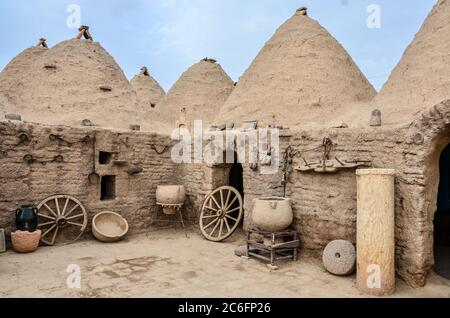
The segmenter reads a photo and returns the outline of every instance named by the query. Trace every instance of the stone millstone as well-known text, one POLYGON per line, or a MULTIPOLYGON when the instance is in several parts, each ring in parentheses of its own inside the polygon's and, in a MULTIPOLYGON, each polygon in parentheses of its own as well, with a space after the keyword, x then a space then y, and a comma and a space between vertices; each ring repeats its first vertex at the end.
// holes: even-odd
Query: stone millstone
POLYGON ((323 256, 323 264, 327 271, 335 275, 341 276, 350 275, 355 271, 356 267, 356 251, 354 245, 350 242, 342 240, 336 240, 328 244, 324 251, 323 256))

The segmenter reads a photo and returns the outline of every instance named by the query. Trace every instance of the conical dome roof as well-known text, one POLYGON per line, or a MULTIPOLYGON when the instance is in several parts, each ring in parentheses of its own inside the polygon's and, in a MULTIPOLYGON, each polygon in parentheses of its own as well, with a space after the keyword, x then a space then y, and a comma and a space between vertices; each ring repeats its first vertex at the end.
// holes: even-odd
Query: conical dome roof
POLYGON ((383 125, 409 124, 422 112, 450 97, 450 0, 440 0, 434 7, 413 41, 406 50, 401 60, 394 70, 389 79, 372 103, 372 109, 379 108, 382 113, 383 125))
POLYGON ((20 82, 24 75, 28 73, 32 65, 45 53, 49 49, 45 48, 36 46, 37 47, 32 47, 25 50, 11 61, 0 73, 0 116, 3 118, 2 112, 12 111, 13 106, 14 102, 14 97, 9 94, 10 90, 14 87, 20 82))
POLYGON ((75 39, 73 40, 65 41, 48 50, 37 60, 17 85, 8 92, 15 100, 15 111, 21 114, 24 120, 28 121, 59 125, 80 125, 84 119, 88 119, 95 125, 107 128, 129 129, 130 124, 139 124, 141 119, 139 115, 144 110, 139 108, 136 94, 122 71, 113 58, 103 49, 99 43, 75 39))
POLYGON ((165 94, 164 89, 160 85, 152 76, 148 75, 141 74, 135 76, 130 82, 138 97, 138 102, 143 108, 157 112, 156 105, 162 99, 165 94))
POLYGON ((294 129, 298 129, 310 127, 331 127, 339 115, 370 101, 376 93, 371 85, 342 46, 316 21, 306 16, 304 11, 298 11, 295 15, 282 25, 264 47, 243 76, 222 109, 218 117, 222 120, 234 120, 237 126, 245 120, 258 120, 260 127, 269 124, 275 124, 294 129))
POLYGON ((170 124, 175 128, 177 124, 186 126, 188 128, 192 126, 194 120, 202 120, 205 127, 211 124, 222 106, 231 93, 234 87, 234 83, 231 78, 227 75, 220 65, 213 60, 209 59, 204 59, 187 70, 174 85, 157 106, 162 113, 161 116, 163 121, 170 124))

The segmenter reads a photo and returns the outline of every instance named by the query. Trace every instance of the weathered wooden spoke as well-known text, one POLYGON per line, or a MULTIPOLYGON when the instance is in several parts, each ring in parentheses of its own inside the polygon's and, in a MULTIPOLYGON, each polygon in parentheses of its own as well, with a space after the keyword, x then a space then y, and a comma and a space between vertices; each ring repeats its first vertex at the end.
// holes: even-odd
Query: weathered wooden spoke
POLYGON ((217 216, 216 219, 206 225, 203 229, 204 230, 208 229, 209 228, 213 225, 216 224, 219 219, 217 216))
POLYGON ((38 217, 47 218, 45 219, 55 220, 56 218, 52 216, 47 215, 40 213, 39 212, 38 217))
POLYGON ((236 197, 234 197, 232 201, 225 209, 227 210, 231 208, 238 198, 236 197))
MULTIPOLYGON (((216 223, 215 227, 213 229, 210 234, 212 237, 213 235, 219 226, 220 223, 221 225, 221 220, 218 220, 216 223)), ((219 234, 220 236, 220 233, 219 234)))
POLYGON ((226 225, 228 232, 232 231, 231 230, 230 226, 228 222, 227 218, 222 219, 224 220, 224 222, 226 225))
POLYGON ((55 230, 53 235, 52 238, 51 242, 53 246, 55 243, 55 242, 58 232, 59 228, 57 227, 56 226, 56 230, 55 230))
POLYGON ((217 213, 218 210, 213 208, 210 206, 206 206, 205 209, 207 209, 213 212, 217 213))
POLYGON ((236 222, 239 220, 228 215, 226 215, 226 218, 231 220, 235 222, 236 222))
POLYGON ((84 214, 81 214, 77 215, 66 218, 66 220, 73 220, 79 218, 84 217, 84 214))
POLYGON ((63 216, 68 217, 74 212, 74 211, 80 207, 81 206, 76 205, 65 215, 63 216))
POLYGON ((75 226, 83 227, 85 225, 82 224, 68 221, 67 224, 75 226))
POLYGON ((217 207, 217 208, 221 209, 223 207, 220 205, 219 204, 214 196, 211 197, 211 198, 213 202, 214 202, 217 207))
POLYGON ((38 205, 38 217, 39 221, 38 226, 42 231, 41 241, 47 245, 66 244, 73 242, 80 238, 86 229, 88 221, 87 213, 83 205, 76 198, 66 195, 57 195, 47 198, 38 205), (78 210, 79 210, 78 214, 73 215, 71 214, 78 210))
POLYGON ((66 210, 69 202, 70 201, 69 198, 67 198, 64 206, 62 211, 62 215, 65 215, 66 210))
POLYGON ((53 224, 50 228, 45 231, 41 236, 41 238, 44 238, 45 237, 55 229, 56 229, 57 226, 55 225, 57 224, 53 224))
POLYGON ((218 218, 218 215, 209 215, 205 216, 202 216, 202 219, 205 219, 218 218))
POLYGON ((236 230, 240 224, 243 216, 243 202, 242 197, 238 191, 232 187, 226 186, 217 189, 208 195, 204 202, 200 217, 200 229, 204 237, 210 241, 219 242, 224 240, 231 236, 236 230), (213 204, 217 206, 217 209, 213 208, 213 204), (230 216, 233 212, 234 217, 230 216), (217 198, 219 197, 220 205, 217 198))
POLYGON ((233 209, 227 211, 226 214, 230 214, 234 212, 238 211, 242 208, 241 207, 237 207, 233 209))
POLYGON ((54 223, 55 225, 55 221, 51 221, 51 222, 42 223, 37 226, 40 228, 53 225, 54 223))
POLYGON ((57 215, 60 216, 61 214, 61 210, 60 210, 58 198, 56 196, 55 200, 55 204, 57 209, 57 215))
POLYGON ((43 204, 46 209, 50 212, 51 212, 52 215, 56 217, 58 217, 58 215, 52 210, 54 209, 52 209, 45 203, 43 204))

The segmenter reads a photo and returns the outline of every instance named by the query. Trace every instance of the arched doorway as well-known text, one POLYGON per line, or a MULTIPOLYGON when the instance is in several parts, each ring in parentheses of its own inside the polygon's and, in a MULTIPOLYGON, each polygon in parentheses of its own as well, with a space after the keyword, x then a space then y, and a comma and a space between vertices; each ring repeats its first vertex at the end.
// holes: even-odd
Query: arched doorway
POLYGON ((450 144, 441 153, 439 166, 440 170, 440 180, 437 204, 437 209, 434 220, 434 243, 435 265, 435 271, 441 276, 450 279, 450 144))

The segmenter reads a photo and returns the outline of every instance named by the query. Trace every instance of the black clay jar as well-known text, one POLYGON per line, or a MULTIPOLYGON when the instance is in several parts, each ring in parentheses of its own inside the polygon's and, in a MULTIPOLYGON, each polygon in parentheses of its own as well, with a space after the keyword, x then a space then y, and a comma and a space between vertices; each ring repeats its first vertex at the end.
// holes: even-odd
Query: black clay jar
POLYGON ((31 204, 25 204, 27 205, 23 205, 17 210, 16 211, 16 229, 20 231, 26 231, 33 232, 37 230, 38 222, 38 209, 31 204))

